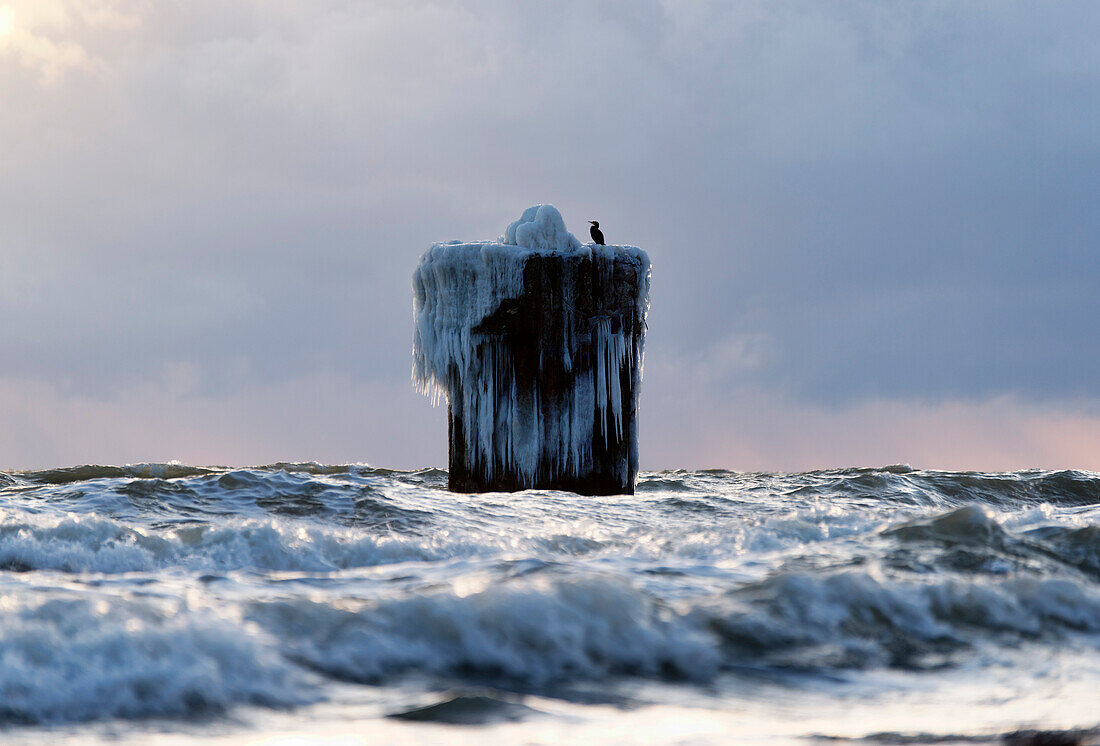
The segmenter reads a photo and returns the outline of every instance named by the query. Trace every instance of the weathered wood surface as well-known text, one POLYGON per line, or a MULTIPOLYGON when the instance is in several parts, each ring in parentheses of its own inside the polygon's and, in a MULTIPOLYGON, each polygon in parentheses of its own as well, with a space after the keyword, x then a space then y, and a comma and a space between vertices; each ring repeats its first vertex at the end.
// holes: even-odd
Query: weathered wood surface
POLYGON ((488 341, 502 342, 510 352, 517 396, 537 398, 540 412, 560 412, 574 394, 574 381, 581 376, 595 375, 597 324, 612 332, 627 331, 631 353, 618 369, 608 373, 619 377, 621 396, 621 428, 616 428, 609 406, 592 428, 590 468, 578 474, 563 473, 544 452, 531 485, 502 462, 490 468, 468 457, 466 426, 477 427, 477 419, 457 410, 461 402, 449 402, 449 489, 458 492, 512 491, 531 488, 565 490, 586 495, 633 494, 637 470, 637 396, 645 322, 638 314, 639 293, 648 291, 647 268, 628 253, 617 252, 613 264, 594 260, 591 254, 532 253, 524 268, 523 295, 502 301, 499 307, 474 328, 478 356, 484 354, 488 341))

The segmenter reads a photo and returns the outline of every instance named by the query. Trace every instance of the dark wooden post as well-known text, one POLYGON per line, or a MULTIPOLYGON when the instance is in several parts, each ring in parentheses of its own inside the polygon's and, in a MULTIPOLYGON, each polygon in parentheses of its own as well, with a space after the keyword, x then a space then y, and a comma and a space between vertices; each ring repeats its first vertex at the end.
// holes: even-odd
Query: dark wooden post
POLYGON ((467 492, 561 489, 584 494, 632 494, 638 469, 637 416, 650 278, 650 262, 645 252, 635 247, 583 245, 567 232, 559 212, 550 205, 530 207, 499 242, 434 244, 424 255, 413 278, 415 321, 413 377, 421 391, 448 402, 449 486, 452 491, 467 492))
POLYGON ((538 412, 559 413, 577 406, 593 406, 592 426, 584 444, 591 454, 577 473, 562 466, 553 422, 542 428, 545 441, 531 480, 507 463, 487 463, 469 452, 467 427, 480 425, 475 414, 462 411, 461 397, 449 397, 449 489, 459 492, 510 491, 530 488, 567 490, 581 494, 633 494, 638 467, 637 434, 637 407, 645 329, 644 308, 640 315, 638 297, 648 292, 648 267, 633 254, 612 249, 611 261, 583 254, 530 254, 523 269, 523 294, 505 300, 472 330, 471 339, 482 370, 492 364, 484 358, 502 347, 507 350, 517 397, 537 403, 538 412), (602 334, 604 344, 619 334, 629 349, 604 375, 617 377, 618 386, 605 385, 605 389, 617 389, 617 402, 608 400, 603 408, 594 402, 576 402, 578 377, 597 378, 602 334))

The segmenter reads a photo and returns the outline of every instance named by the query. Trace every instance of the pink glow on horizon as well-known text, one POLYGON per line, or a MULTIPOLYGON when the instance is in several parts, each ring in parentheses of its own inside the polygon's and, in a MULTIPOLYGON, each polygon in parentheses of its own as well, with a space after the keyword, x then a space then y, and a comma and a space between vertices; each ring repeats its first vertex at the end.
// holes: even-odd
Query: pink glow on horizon
MULTIPOLYGON (((92 463, 182 462, 196 464, 254 465, 279 461, 363 462, 400 468, 446 465, 445 408, 432 408, 410 387, 356 382, 343 377, 318 375, 218 397, 195 393, 174 367, 161 379, 104 399, 66 391, 40 382, 0 378, 0 451, 4 456, 0 469, 20 469, 92 463)), ((916 468, 989 471, 1070 468, 1100 471, 1100 416, 1096 401, 1028 402, 1012 395, 981 401, 918 402, 878 399, 845 408, 826 408, 767 395, 741 395, 720 407, 688 397, 644 400, 640 421, 642 468, 725 468, 747 471, 786 471, 906 463, 916 468)))
POLYGON ((1031 468, 1100 470, 1100 419, 1094 402, 1061 401, 1044 404, 1027 402, 1010 395, 982 401, 952 400, 932 403, 900 400, 874 399, 849 407, 834 409, 763 396, 741 400, 718 411, 694 412, 693 419, 682 418, 665 434, 647 431, 648 418, 643 421, 643 462, 670 468, 727 468, 750 471, 792 471, 851 466, 878 466, 903 463, 917 468, 986 471, 1011 471, 1031 468))

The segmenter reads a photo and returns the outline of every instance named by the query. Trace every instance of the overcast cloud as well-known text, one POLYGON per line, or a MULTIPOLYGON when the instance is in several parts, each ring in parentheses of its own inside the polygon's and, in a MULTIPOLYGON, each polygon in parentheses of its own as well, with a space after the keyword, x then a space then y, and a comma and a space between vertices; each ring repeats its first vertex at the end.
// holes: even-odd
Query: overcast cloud
POLYGON ((553 202, 576 234, 598 218, 610 242, 642 245, 655 261, 641 422, 643 467, 809 468, 902 462, 944 468, 1100 467, 1100 127, 1100 5, 1090 2, 642 2, 420 2, 153 0, 0 0, 0 467, 170 460, 235 464, 310 459, 410 466, 446 463, 445 418, 410 386, 411 271, 432 240, 494 238, 530 204, 553 202))

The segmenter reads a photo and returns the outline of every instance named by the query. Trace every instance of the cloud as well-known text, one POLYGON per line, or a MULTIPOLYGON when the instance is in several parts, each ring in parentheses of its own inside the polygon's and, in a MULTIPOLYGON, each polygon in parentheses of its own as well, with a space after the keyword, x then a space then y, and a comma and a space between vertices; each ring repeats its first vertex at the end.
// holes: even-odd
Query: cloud
MULTIPOLYGON (((0 349, 8 350, 0 377, 43 386, 38 398, 49 411, 115 406, 183 359, 194 368, 172 391, 252 413, 262 392, 306 402, 310 380, 337 379, 369 411, 403 400, 418 423, 423 402, 394 395, 408 386, 411 327, 409 276, 420 252, 433 240, 493 238, 529 204, 554 202, 572 229, 599 218, 609 241, 642 245, 655 259, 649 353, 688 370, 696 393, 654 368, 643 401, 695 401, 686 415, 664 405, 653 432, 727 404, 730 391, 753 390, 776 401, 775 411, 857 411, 868 402, 938 402, 945 407, 1016 401, 1020 408, 1094 400, 1100 349, 1095 340, 1100 262, 1094 251, 1100 218, 1092 203, 1100 185, 1100 43, 1092 32, 1100 7, 1081 1, 1040 8, 1024 2, 925 3, 889 7, 873 2, 575 2, 520 4, 491 0, 349 4, 340 0, 160 3, 143 0, 12 0, 14 31, 0 39, 0 99, 0 141, 14 143, 0 160, 0 349)), ((408 440, 412 462, 430 455, 424 431, 408 440)), ((311 451, 313 440, 287 435, 276 449, 311 451)), ((203 422, 183 415, 188 437, 203 441, 203 422)), ((325 416, 302 409, 298 421, 319 427, 325 416)), ((350 418, 339 426, 349 442, 361 435, 350 418)), ((46 444, 40 453, 78 454, 46 444)))
POLYGON ((1069 400, 1035 403, 1007 395, 985 400, 949 400, 928 401, 876 398, 833 408, 757 390, 705 407, 682 407, 679 402, 651 396, 643 409, 640 426, 642 463, 649 468, 725 468, 743 471, 800 471, 841 466, 882 466, 900 463, 923 469, 1006 471, 1035 468, 1100 470, 1096 446, 1100 439, 1100 400, 1069 400))
POLYGON ((256 387, 228 397, 198 392, 199 371, 191 361, 181 360, 167 364, 159 377, 106 396, 93 396, 66 386, 9 377, 0 378, 0 438, 1 470, 81 464, 159 463, 173 461, 204 465, 244 465, 313 460, 328 463, 369 462, 376 465, 411 468, 446 465, 445 410, 429 408, 409 386, 390 387, 329 374, 316 374, 256 387))
MULTIPOLYGON (((167 364, 158 378, 103 398, 36 381, 0 377, 0 450, 3 470, 87 463, 110 464, 177 461, 196 464, 251 465, 281 461, 360 462, 403 468, 446 465, 446 408, 432 408, 406 385, 385 386, 334 375, 311 375, 226 396, 200 394, 200 371, 187 360, 167 364)), ((1073 468, 1100 471, 1100 399, 1032 403, 1011 395, 985 400, 923 401, 875 398, 852 406, 827 407, 762 391, 741 390, 723 398, 700 396, 688 385, 655 389, 646 382, 640 419, 642 468, 726 468, 745 471, 794 471, 841 466, 880 466, 905 462, 917 468, 1001 471, 1029 468, 1073 468)))

